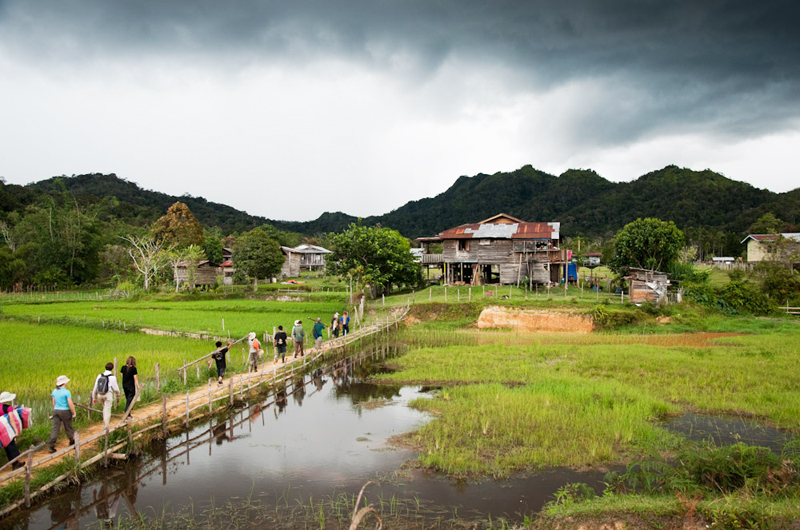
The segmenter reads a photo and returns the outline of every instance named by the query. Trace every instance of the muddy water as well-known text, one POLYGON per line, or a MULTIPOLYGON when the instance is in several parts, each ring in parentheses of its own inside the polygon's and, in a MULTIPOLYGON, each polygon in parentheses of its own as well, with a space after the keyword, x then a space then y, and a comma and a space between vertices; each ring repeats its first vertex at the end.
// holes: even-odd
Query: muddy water
POLYGON ((532 476, 499 481, 461 482, 403 466, 415 457, 414 452, 390 447, 389 437, 414 430, 430 419, 407 405, 413 399, 431 396, 424 388, 380 386, 365 382, 366 376, 382 371, 383 351, 377 357, 352 359, 297 380, 285 391, 242 406, 229 415, 193 427, 190 431, 156 444, 135 460, 109 470, 99 470, 94 479, 53 498, 41 507, 0 522, 0 528, 35 529, 97 527, 101 520, 128 520, 135 511, 156 519, 188 509, 198 513, 212 505, 252 502, 279 505, 308 504, 311 500, 332 499, 344 493, 354 496, 368 479, 380 482, 368 490, 369 502, 400 498, 413 507, 415 518, 432 519, 505 517, 517 521, 542 507, 564 483, 579 481, 600 487, 604 472, 579 473, 567 470, 552 470, 532 476))
POLYGON ((753 446, 766 447, 779 455, 786 444, 793 440, 794 436, 789 433, 773 427, 767 426, 757 421, 740 417, 687 413, 664 422, 664 428, 681 434, 691 441, 707 441, 717 446, 730 445, 740 442, 753 446))

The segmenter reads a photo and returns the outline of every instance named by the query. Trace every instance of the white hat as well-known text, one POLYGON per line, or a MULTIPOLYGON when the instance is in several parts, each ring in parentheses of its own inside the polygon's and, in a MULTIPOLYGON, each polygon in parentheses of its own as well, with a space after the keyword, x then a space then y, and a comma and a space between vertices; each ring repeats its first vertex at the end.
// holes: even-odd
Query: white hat
POLYGON ((299 325, 301 324, 301 320, 296 320, 295 323, 295 325, 299 325))
POLYGON ((255 339, 256 335, 256 333, 254 332, 250 332, 248 336, 249 339, 251 340, 255 339))
POLYGON ((6 391, 5 391, 1 393, 0 394, 0 403, 4 403, 13 401, 16 397, 16 394, 13 394, 6 391))
POLYGON ((335 317, 338 317, 339 315, 338 311, 337 313, 336 311, 334 314, 335 317))
POLYGON ((68 383, 70 380, 66 375, 62 375, 58 377, 56 381, 56 386, 59 387, 64 385, 68 383))

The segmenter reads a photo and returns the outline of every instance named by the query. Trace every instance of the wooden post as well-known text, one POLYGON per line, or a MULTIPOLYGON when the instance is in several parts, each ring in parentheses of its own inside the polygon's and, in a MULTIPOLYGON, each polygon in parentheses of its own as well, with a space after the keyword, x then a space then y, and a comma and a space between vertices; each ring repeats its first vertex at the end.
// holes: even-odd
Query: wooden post
POLYGON ((80 449, 80 441, 79 432, 75 430, 74 435, 74 442, 75 458, 79 471, 81 466, 80 449))
POLYGON ((509 299, 511 299, 512 295, 512 287, 510 284, 509 289, 509 299))
POLYGON ((468 299, 471 303, 471 287, 469 287, 469 292, 468 299))
POLYGON ((211 383, 212 379, 210 377, 208 387, 208 400, 209 414, 213 414, 213 407, 212 388, 211 383))
POLYGON ((386 295, 382 294, 382 306, 385 310, 385 296, 386 295))
POLYGON ((485 285, 482 285, 482 296, 485 297, 485 285))
POLYGON ((445 285, 444 290, 444 299, 446 303, 447 301, 447 288, 445 285))
POLYGON ((104 444, 103 463, 104 467, 107 467, 108 463, 108 441, 109 429, 107 426, 104 431, 104 444))
POLYGON ((432 301, 432 287, 430 287, 429 292, 429 302, 432 301))
POLYGON ((225 328, 225 325, 224 318, 222 318, 222 329, 224 332, 225 328))
POLYGON ((187 362, 184 358, 183 363, 183 384, 186 385, 187 383, 187 370, 186 366, 187 362))
POLYGON ((189 420, 190 408, 189 406, 190 402, 189 397, 191 392, 187 390, 186 395, 186 417, 185 422, 187 430, 189 426, 189 420))
POLYGON ((160 365, 157 361, 155 364, 155 371, 156 385, 156 389, 160 394, 160 378, 159 369, 160 365))
POLYGON ((167 406, 166 408, 167 401, 167 395, 162 393, 162 433, 165 441, 167 437, 167 406))
POLYGON ((196 363, 196 375, 199 382, 200 376, 200 362, 196 363))
MULTIPOLYGON (((117 403, 117 395, 112 392, 112 410, 116 409, 117 403)), ((118 359, 115 355, 113 362, 114 366, 113 370, 113 374, 115 375, 119 372, 117 372, 118 364, 118 359)))
POLYGON ((233 388, 233 377, 229 377, 229 399, 230 405, 232 408, 234 403, 233 388))
POLYGON ((132 424, 128 422, 127 426, 128 434, 128 453, 129 455, 133 453, 133 441, 132 424))
POLYGON ((457 288, 457 301, 460 302, 460 288, 457 288))
MULTIPOLYGON (((27 456, 26 467, 26 472, 24 490, 25 505, 28 509, 30 506, 30 486, 32 470, 33 460, 33 451, 30 451, 27 456)), ((34 448, 32 444, 31 449, 34 448)))

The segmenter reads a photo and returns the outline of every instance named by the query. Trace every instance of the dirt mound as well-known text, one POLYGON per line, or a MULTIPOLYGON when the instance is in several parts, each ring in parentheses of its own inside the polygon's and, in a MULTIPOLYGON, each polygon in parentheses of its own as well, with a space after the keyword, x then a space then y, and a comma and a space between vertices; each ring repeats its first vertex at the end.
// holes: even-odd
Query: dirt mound
POLYGON ((476 326, 481 329, 490 328, 514 328, 525 331, 555 331, 589 333, 593 330, 593 322, 590 315, 574 313, 542 310, 516 310, 493 306, 482 310, 476 326))

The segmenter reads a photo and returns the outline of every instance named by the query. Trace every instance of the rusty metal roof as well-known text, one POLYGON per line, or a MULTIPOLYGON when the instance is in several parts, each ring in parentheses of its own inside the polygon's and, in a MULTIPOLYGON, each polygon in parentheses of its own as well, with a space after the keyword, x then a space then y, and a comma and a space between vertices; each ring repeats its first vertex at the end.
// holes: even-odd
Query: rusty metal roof
POLYGON ((499 224, 487 223, 467 224, 441 232, 436 239, 442 240, 451 239, 535 239, 550 240, 559 238, 560 223, 554 222, 546 223, 542 222, 530 223, 509 223, 499 224))

